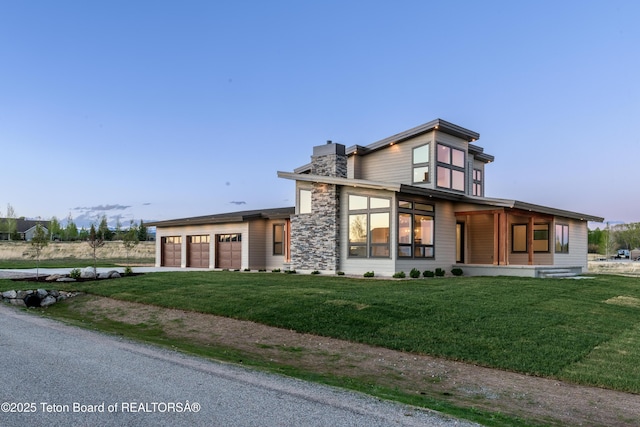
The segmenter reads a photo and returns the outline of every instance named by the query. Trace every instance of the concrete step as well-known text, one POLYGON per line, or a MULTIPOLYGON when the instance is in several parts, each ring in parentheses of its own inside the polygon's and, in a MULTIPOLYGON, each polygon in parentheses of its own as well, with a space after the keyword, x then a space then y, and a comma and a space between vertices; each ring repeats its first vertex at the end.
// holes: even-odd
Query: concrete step
POLYGON ((539 277, 544 278, 557 278, 576 277, 577 274, 568 269, 556 268, 558 269, 551 269, 539 270, 539 277))

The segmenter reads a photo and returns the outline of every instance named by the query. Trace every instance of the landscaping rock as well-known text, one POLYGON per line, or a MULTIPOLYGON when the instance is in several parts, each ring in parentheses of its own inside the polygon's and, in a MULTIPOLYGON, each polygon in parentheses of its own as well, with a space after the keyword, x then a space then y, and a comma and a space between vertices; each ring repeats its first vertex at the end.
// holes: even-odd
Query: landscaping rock
POLYGON ((41 299, 45 298, 47 296, 48 292, 44 289, 37 289, 36 292, 41 299))
POLYGON ((73 278, 69 277, 61 277, 57 279, 56 282, 76 282, 77 280, 73 278))
POLYGON ((11 290, 9 291, 2 292, 2 298, 13 299, 17 298, 17 294, 15 290, 11 290))
POLYGON ((42 307, 46 307, 53 304, 58 301, 57 300, 56 297, 49 295, 48 295, 43 299, 41 300, 40 305, 42 307))
POLYGON ((1 300, 10 304, 23 307, 47 307, 59 301, 78 295, 78 292, 71 292, 52 290, 39 289, 35 291, 33 290, 7 291, 0 293, 0 300, 1 300))
POLYGON ((87 267, 83 269, 82 268, 80 277, 83 278, 96 278, 96 273, 93 267, 87 267))

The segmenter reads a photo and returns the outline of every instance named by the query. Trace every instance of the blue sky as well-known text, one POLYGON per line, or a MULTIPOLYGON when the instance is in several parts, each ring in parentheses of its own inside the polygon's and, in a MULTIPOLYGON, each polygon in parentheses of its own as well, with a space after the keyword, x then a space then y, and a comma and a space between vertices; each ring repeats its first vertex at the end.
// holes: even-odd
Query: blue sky
POLYGON ((276 178, 276 170, 290 171, 309 161, 313 146, 331 140, 347 145, 368 144, 439 117, 481 134, 478 144, 497 159, 486 170, 486 196, 507 198, 601 216, 610 221, 640 222, 640 198, 636 198, 640 140, 636 127, 640 116, 640 3, 633 1, 302 1, 22 1, 0 0, 0 143, 1 155, 0 215, 10 203, 18 216, 64 219, 70 214, 81 224, 105 214, 127 225, 130 219, 159 220, 231 211, 294 205, 293 182, 276 178))

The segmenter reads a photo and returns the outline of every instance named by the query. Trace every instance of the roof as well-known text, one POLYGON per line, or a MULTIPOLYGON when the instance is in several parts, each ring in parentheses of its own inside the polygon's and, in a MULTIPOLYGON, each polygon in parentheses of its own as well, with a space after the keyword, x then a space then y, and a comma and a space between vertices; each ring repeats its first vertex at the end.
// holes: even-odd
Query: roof
POLYGON ((24 233, 34 227, 39 223, 45 228, 49 228, 50 224, 50 221, 40 220, 30 220, 22 218, 0 218, 0 222, 4 221, 8 219, 14 219, 16 222, 16 231, 20 233, 24 233))
POLYGON ((241 222, 257 219, 281 219, 288 218, 296 212, 294 207, 285 207, 281 208, 276 208, 257 210, 251 210, 192 217, 162 221, 149 222, 145 222, 146 226, 164 227, 193 225, 214 224, 241 222))
POLYGON ((385 190, 393 191, 408 194, 413 194, 436 199, 470 203, 471 204, 481 205, 504 208, 516 209, 584 221, 603 222, 604 218, 592 215, 575 212, 538 205, 515 200, 471 196, 445 191, 414 186, 410 185, 355 179, 333 177, 305 174, 282 172, 277 172, 280 178, 290 179, 300 181, 315 182, 354 187, 385 190))
MULTIPOLYGON (((400 143, 419 135, 435 130, 463 139, 470 143, 479 139, 480 134, 470 130, 438 118, 429 122, 391 136, 365 146, 357 145, 350 146, 346 150, 346 154, 350 156, 355 154, 364 155, 380 150, 394 144, 400 143)), ((475 159, 488 163, 495 160, 494 156, 484 153, 483 148, 469 143, 468 148, 469 153, 474 155, 475 159)), ((307 173, 311 169, 311 164, 309 163, 295 169, 295 173, 307 173)))

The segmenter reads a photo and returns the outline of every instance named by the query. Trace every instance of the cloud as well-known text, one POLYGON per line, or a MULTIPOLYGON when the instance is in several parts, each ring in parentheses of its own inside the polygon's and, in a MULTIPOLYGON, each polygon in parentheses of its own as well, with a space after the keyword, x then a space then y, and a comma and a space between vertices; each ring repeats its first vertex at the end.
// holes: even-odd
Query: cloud
POLYGON ((244 201, 232 201, 229 203, 233 204, 238 205, 244 205, 247 203, 244 201))
POLYGON ((90 207, 78 207, 74 208, 74 210, 85 211, 93 211, 93 212, 97 211, 99 212, 113 210, 124 210, 130 208, 131 206, 115 204, 112 204, 108 205, 101 205, 90 207))

